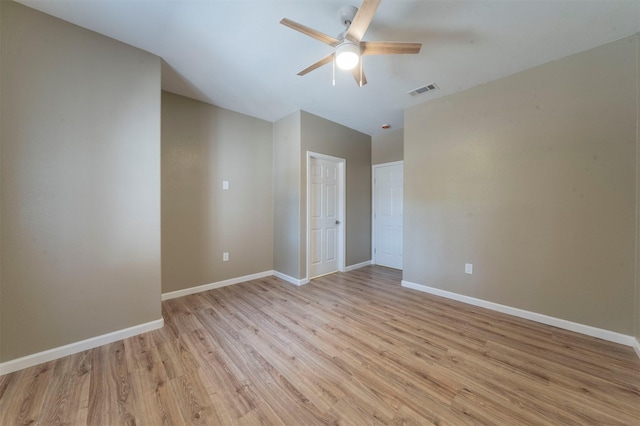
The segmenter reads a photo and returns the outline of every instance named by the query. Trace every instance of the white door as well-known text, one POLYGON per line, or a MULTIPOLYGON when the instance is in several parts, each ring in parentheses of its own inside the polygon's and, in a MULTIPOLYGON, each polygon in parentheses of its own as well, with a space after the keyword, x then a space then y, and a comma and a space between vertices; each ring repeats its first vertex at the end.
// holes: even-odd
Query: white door
POLYGON ((310 242, 309 247, 309 258, 310 278, 338 271, 338 235, 340 223, 339 206, 339 163, 317 158, 311 157, 309 164, 309 224, 310 228, 309 233, 310 242))
POLYGON ((402 269, 403 257, 403 163, 395 163, 390 165, 374 166, 374 260, 375 264, 398 269, 402 269))

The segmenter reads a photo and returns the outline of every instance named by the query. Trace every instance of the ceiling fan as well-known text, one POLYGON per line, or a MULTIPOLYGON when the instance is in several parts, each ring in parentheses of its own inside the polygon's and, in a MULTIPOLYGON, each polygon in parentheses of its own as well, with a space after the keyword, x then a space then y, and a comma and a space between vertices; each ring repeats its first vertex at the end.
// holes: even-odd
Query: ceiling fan
POLYGON ((342 69, 351 70, 358 85, 362 86, 368 83, 363 70, 361 57, 368 55, 403 54, 416 54, 420 52, 422 43, 396 42, 367 42, 362 39, 373 18, 381 0, 363 0, 359 9, 352 6, 347 6, 340 9, 338 13, 341 21, 346 27, 342 33, 335 38, 286 18, 281 19, 280 23, 331 46, 335 48, 333 52, 296 74, 302 76, 330 62, 334 62, 334 86, 335 84, 335 65, 342 69))

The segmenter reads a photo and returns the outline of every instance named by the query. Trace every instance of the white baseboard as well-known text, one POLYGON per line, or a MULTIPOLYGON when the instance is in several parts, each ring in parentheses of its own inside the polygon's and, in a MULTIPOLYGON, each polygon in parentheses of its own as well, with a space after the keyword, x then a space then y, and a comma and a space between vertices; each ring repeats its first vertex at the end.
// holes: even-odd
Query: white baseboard
POLYGON ((640 349, 636 346, 637 342, 635 337, 619 333, 561 319, 504 305, 431 287, 402 280, 402 286, 424 292, 454 300, 492 310, 556 327, 628 346, 635 347, 640 357, 640 349))
POLYGON ((188 288, 162 294, 162 301, 185 296, 222 287, 262 278, 274 275, 274 271, 265 271, 263 272, 257 273, 240 277, 234 278, 212 283, 188 288))
POLYGON ((62 346, 8 361, 0 364, 0 375, 6 374, 60 358, 111 343, 157 329, 164 327, 164 319, 159 319, 153 321, 105 334, 62 346))
POLYGON ((306 278, 302 279, 297 279, 277 271, 273 271, 273 275, 279 278, 297 286, 305 285, 310 281, 306 278))
POLYGON ((370 260, 363 262, 345 267, 345 272, 347 272, 355 270, 372 264, 372 261, 370 260))
MULTIPOLYGON (((277 271, 273 271, 273 275, 290 283, 299 286, 309 283, 309 278, 297 279, 277 271)), ((347 272, 355 270, 372 264, 370 260, 345 267, 343 272, 347 272)), ((313 278, 318 278, 317 276, 313 278)))
POLYGON ((639 338, 634 338, 633 345, 633 347, 635 351, 639 358, 640 358, 640 341, 637 339, 639 338))

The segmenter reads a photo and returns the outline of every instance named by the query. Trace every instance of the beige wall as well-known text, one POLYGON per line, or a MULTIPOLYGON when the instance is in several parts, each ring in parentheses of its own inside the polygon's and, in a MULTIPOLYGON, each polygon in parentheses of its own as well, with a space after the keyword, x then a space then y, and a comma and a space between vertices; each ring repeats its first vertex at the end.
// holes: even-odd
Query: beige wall
POLYGON ((404 129, 397 129, 385 131, 371 137, 371 156, 373 165, 399 161, 404 160, 404 129))
POLYGON ((273 142, 274 210, 274 270, 293 278, 301 279, 300 266, 300 235, 301 231, 300 220, 300 153, 301 147, 300 110, 274 123, 273 142))
POLYGON ((346 252, 345 267, 371 260, 371 137, 365 134, 303 111, 301 115, 301 140, 302 146, 300 159, 301 165, 301 205, 300 209, 302 225, 300 239, 300 269, 302 278, 306 276, 306 210, 306 156, 308 151, 346 159, 346 252))
POLYGON ((170 93, 162 91, 162 289, 164 293, 266 271, 273 268, 272 124, 264 121, 170 93), (222 180, 229 180, 229 190, 222 190, 222 180), (222 262, 223 252, 229 252, 229 262, 222 262))
POLYGON ((155 56, 11 2, 0 2, 2 14, 0 61, 2 95, 0 101, 0 213, 2 220, 0 231, 2 344, 0 361, 6 361, 96 336, 160 319, 160 60, 155 56))
POLYGON ((3 324, 2 305, 3 307, 2 286, 2 255, 1 251, 2 247, 2 203, 2 154, 3 126, 2 113, 2 99, 4 99, 4 93, 2 89, 3 76, 4 72, 2 65, 2 60, 4 49, 4 29, 3 31, 4 23, 4 7, 0 6, 0 362, 3 362, 3 335, 2 337, 3 324))
POLYGON ((405 219, 404 228, 405 280, 625 334, 633 334, 636 197, 637 41, 637 35, 490 83, 407 109, 405 117, 405 219), (464 275, 464 262, 474 263, 474 275, 464 275))
POLYGON ((638 59, 636 70, 636 94, 638 94, 636 102, 636 191, 636 266, 635 289, 635 336, 640 345, 640 33, 636 35, 636 57, 638 59))
POLYGON ((349 266, 370 260, 371 246, 370 238, 371 220, 371 137, 351 129, 303 111, 299 111, 274 123, 274 192, 275 208, 274 227, 275 233, 274 270, 296 279, 307 279, 306 262, 306 172, 307 151, 346 159, 346 244, 345 265, 349 266))

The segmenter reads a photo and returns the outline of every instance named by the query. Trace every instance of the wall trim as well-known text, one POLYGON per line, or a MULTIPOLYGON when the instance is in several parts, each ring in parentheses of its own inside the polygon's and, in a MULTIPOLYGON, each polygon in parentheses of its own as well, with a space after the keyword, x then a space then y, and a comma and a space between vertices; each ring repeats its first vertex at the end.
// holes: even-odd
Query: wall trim
POLYGON ((162 328, 164 325, 164 319, 160 319, 141 324, 69 344, 11 360, 0 364, 0 375, 6 374, 27 368, 77 353, 131 337, 147 332, 162 328))
POLYGON ((297 286, 305 285, 305 284, 309 283, 309 279, 306 278, 302 279, 297 279, 277 271, 273 271, 272 275, 276 276, 276 277, 286 281, 297 286))
POLYGON ((633 341, 633 347, 638 357, 640 358, 640 340, 637 339, 639 338, 634 338, 633 341))
POLYGON ((567 330, 621 344, 634 347, 640 356, 639 348, 635 346, 638 341, 632 336, 627 335, 574 322, 512 307, 476 298, 431 287, 424 285, 402 280, 402 286, 408 288, 420 291, 454 300, 495 311, 526 319, 567 330))
POLYGON ((166 293, 162 293, 162 301, 181 297, 214 289, 223 287, 244 282, 262 278, 274 275, 274 271, 271 270, 239 277, 202 285, 166 293))
POLYGON ((372 260, 370 260, 356 264, 348 266, 345 268, 344 272, 347 272, 355 270, 372 264, 372 260))

